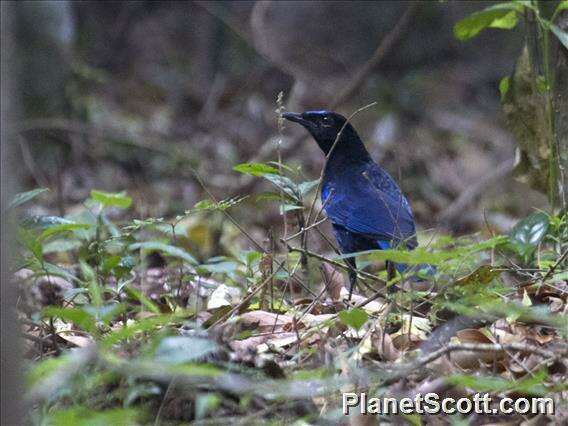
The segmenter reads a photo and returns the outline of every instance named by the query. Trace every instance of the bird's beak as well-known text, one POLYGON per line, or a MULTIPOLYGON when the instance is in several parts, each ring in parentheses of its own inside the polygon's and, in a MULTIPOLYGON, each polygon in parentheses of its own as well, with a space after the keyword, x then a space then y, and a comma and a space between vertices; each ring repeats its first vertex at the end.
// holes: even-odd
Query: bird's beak
POLYGON ((298 123, 305 127, 309 127, 312 123, 309 121, 303 118, 301 114, 297 113, 288 112, 282 114, 282 117, 290 121, 298 123))

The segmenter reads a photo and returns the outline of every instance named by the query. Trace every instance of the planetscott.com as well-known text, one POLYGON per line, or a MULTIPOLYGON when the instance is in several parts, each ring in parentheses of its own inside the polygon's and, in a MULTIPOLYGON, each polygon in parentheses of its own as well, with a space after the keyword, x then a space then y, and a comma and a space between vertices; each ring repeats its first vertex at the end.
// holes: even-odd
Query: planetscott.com
POLYGON ((461 398, 441 397, 435 393, 418 394, 412 398, 374 397, 370 397, 365 393, 343 393, 343 414, 347 415, 351 413, 388 415, 405 414, 499 414, 554 414, 554 402, 552 398, 543 397, 525 398, 518 398, 514 399, 505 397, 494 400, 489 393, 476 393, 470 398, 461 398))

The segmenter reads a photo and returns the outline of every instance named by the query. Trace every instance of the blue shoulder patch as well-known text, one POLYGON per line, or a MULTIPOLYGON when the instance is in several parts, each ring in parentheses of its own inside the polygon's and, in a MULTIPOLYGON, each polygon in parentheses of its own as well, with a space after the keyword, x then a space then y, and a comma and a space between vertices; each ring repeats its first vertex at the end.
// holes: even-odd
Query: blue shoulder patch
POLYGON ((330 194, 330 190, 329 186, 325 185, 323 185, 321 193, 322 202, 326 203, 325 202, 328 198, 330 194))

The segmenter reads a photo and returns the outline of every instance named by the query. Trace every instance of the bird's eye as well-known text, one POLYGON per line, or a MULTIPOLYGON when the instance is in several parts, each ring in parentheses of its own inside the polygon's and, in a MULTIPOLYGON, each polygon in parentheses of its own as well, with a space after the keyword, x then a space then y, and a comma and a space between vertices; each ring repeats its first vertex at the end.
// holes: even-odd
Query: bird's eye
POLYGON ((323 116, 322 121, 325 124, 331 124, 331 118, 328 116, 323 116))

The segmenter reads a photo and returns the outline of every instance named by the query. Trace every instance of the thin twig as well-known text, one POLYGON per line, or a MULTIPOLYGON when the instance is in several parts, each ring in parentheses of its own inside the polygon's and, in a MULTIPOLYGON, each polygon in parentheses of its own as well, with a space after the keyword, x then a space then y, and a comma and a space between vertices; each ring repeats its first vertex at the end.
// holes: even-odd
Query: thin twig
POLYGON ((568 250, 566 250, 558 259, 555 263, 555 264, 551 266, 547 272, 542 278, 538 289, 535 295, 539 295, 542 287, 543 287, 545 282, 554 272, 558 267, 568 256, 568 250))
POLYGON ((407 27, 418 6, 418 3, 411 3, 405 11, 391 31, 385 36, 381 40, 370 59, 361 67, 349 83, 331 103, 330 108, 333 109, 349 100, 356 94, 372 71, 384 58, 392 49, 400 39, 407 27))
MULTIPOLYGON (((237 228, 260 252, 264 254, 268 254, 268 251, 249 234, 233 217, 226 209, 222 209, 222 212, 237 228)), ((214 203, 218 203, 217 199, 207 187, 196 170, 190 167, 189 169, 192 173, 195 178, 214 203)), ((299 279, 293 274, 289 274, 291 278, 295 281, 310 294, 315 297, 315 293, 310 289, 299 279)), ((288 272, 289 272, 287 268, 283 264, 283 263, 274 258, 274 262, 278 265, 279 269, 281 268, 288 272)))
POLYGON ((323 223, 327 220, 327 217, 324 217, 324 218, 307 227, 303 228, 298 232, 292 235, 285 238, 282 238, 282 241, 287 242, 297 237, 302 235, 307 231, 323 223))
POLYGON ((547 361, 551 361, 564 358, 568 354, 568 350, 560 351, 556 353, 531 345, 520 343, 498 344, 462 343, 451 343, 429 354, 423 356, 419 358, 414 362, 397 367, 394 375, 388 377, 385 383, 391 383, 395 382, 401 378, 407 376, 410 372, 415 371, 423 367, 441 357, 452 352, 460 351, 483 352, 492 352, 517 351, 540 355, 547 359, 547 361))
MULTIPOLYGON (((352 268, 344 264, 325 257, 309 250, 305 250, 287 245, 289 251, 303 253, 310 257, 312 257, 319 260, 347 271, 350 271, 352 268)), ((368 278, 379 283, 386 284, 385 281, 367 272, 360 270, 356 270, 356 272, 364 277, 368 278)))

